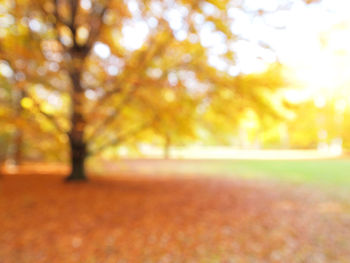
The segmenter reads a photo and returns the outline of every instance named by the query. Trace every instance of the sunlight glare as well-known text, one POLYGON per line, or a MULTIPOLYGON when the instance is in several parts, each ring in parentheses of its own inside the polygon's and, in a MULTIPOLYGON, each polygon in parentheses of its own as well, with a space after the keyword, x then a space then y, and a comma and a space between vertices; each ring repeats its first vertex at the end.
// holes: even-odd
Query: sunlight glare
POLYGON ((321 95, 317 95, 319 96, 316 96, 314 100, 314 104, 317 108, 321 108, 325 107, 327 102, 325 97, 321 95))
POLYGON ((123 46, 127 49, 131 51, 139 49, 143 44, 145 41, 149 33, 149 27, 148 27, 146 22, 142 21, 133 21, 123 26, 122 33, 122 38, 121 42, 123 46))
POLYGON ((80 3, 80 5, 83 9, 88 10, 91 8, 92 4, 91 5, 91 0, 81 0, 80 3))
POLYGON ((13 71, 6 61, 4 61, 0 60, 0 75, 5 76, 3 77, 9 78, 13 76, 13 71))
POLYGON ((101 42, 96 42, 96 43, 93 48, 93 50, 97 56, 98 56, 103 59, 105 59, 109 57, 111 53, 110 48, 105 44, 101 42))
POLYGON ((308 92, 303 91, 305 90, 289 89, 291 90, 286 90, 284 93, 284 98, 285 96, 286 100, 294 104, 298 104, 306 101, 309 99, 311 94, 308 92))

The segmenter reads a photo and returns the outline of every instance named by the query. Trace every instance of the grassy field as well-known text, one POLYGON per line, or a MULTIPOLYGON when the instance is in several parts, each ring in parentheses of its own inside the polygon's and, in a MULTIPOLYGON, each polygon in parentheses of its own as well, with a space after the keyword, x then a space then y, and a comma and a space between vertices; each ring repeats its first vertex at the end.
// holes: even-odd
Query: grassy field
POLYGON ((241 160, 239 161, 223 161, 219 163, 213 163, 213 172, 228 174, 237 174, 243 176, 255 178, 257 177, 277 179, 290 182, 299 183, 329 184, 331 185, 344 186, 344 184, 350 185, 350 160, 267 160, 241 160))
POLYGON ((165 175, 163 174, 189 175, 194 174, 198 175, 225 176, 253 179, 274 180, 282 181, 288 183, 302 184, 304 183, 328 187, 346 187, 350 186, 350 160, 346 159, 327 159, 323 160, 170 160, 166 161, 160 160, 124 160, 113 164, 111 169, 123 172, 144 173, 165 175))

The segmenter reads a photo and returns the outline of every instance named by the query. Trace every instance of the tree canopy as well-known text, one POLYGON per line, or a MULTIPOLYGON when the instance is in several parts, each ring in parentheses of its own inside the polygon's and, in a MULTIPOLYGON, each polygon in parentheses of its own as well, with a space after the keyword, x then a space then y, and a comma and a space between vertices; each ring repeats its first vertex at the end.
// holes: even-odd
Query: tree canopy
POLYGON ((232 44, 240 38, 232 32, 231 26, 235 19, 229 10, 244 8, 241 1, 195 1, 191 0, 169 1, 58 0, 22 1, 5 0, 0 3, 2 22, 0 27, 1 119, 9 130, 26 131, 18 133, 29 138, 31 134, 43 134, 39 141, 49 150, 56 145, 63 145, 71 151, 72 173, 69 179, 85 179, 84 160, 88 157, 102 152, 109 147, 120 144, 131 138, 136 138, 140 141, 151 141, 161 137, 167 143, 193 140, 199 136, 198 131, 204 129, 213 134, 230 133, 239 121, 241 114, 247 109, 255 111, 260 116, 266 114, 277 114, 279 105, 272 103, 273 91, 284 84, 280 65, 271 66, 266 72, 246 75, 230 73, 229 68, 237 64, 232 44))

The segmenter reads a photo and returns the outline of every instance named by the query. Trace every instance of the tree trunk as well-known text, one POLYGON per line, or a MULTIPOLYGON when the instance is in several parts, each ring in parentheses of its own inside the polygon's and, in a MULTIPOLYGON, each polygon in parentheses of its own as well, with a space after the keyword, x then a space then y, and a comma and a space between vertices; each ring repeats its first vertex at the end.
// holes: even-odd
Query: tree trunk
POLYGON ((70 175, 65 179, 68 181, 83 181, 87 180, 87 178, 85 172, 85 162, 87 155, 86 148, 86 144, 81 140, 77 140, 71 136, 70 135, 70 139, 71 161, 71 171, 70 175))
POLYGON ((163 155, 164 159, 169 159, 170 157, 170 152, 171 140, 169 135, 166 135, 165 137, 164 150, 163 155))
POLYGON ((22 147, 23 143, 22 136, 22 132, 21 130, 17 128, 17 129, 14 140, 14 150, 13 157, 15 165, 18 166, 21 164, 22 160, 22 147))
MULTIPOLYGON (((23 134, 21 128, 21 126, 17 125, 16 128, 15 132, 14 132, 12 141, 8 148, 7 160, 6 163, 7 163, 11 166, 13 166, 14 167, 10 169, 17 169, 16 167, 20 165, 22 161, 22 154, 23 138, 23 134)), ((13 91, 13 105, 15 112, 15 118, 17 122, 21 117, 22 112, 21 101, 24 96, 24 93, 19 87, 18 83, 17 82, 13 91)))
MULTIPOLYGON (((70 73, 73 88, 71 98, 71 130, 69 134, 69 138, 71 154, 71 174, 65 179, 68 181, 83 181, 87 180, 85 172, 85 162, 87 155, 87 146, 84 140, 84 133, 86 125, 86 122, 83 115, 84 95, 84 91, 81 86, 80 83, 81 68, 77 68, 73 69, 70 73)), ((80 66, 82 63, 80 60, 80 66)))

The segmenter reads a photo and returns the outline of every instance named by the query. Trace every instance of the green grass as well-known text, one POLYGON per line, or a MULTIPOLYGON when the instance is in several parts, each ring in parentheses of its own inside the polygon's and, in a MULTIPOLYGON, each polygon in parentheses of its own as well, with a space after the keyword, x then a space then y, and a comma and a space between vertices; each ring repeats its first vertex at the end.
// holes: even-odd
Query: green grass
POLYGON ((335 186, 350 186, 350 160, 340 159, 335 159, 333 160, 237 160, 209 161, 204 163, 201 169, 206 173, 215 174, 236 175, 248 178, 255 178, 274 179, 296 183, 308 183, 335 186))
POLYGON ((317 186, 348 189, 350 186, 350 159, 327 159, 323 160, 170 160, 166 161, 162 160, 122 160, 114 163, 118 170, 123 172, 130 171, 131 167, 133 172, 141 173, 162 175, 166 174, 185 175, 197 175, 220 176, 251 179, 272 180, 281 181, 287 183, 319 185, 317 186))

